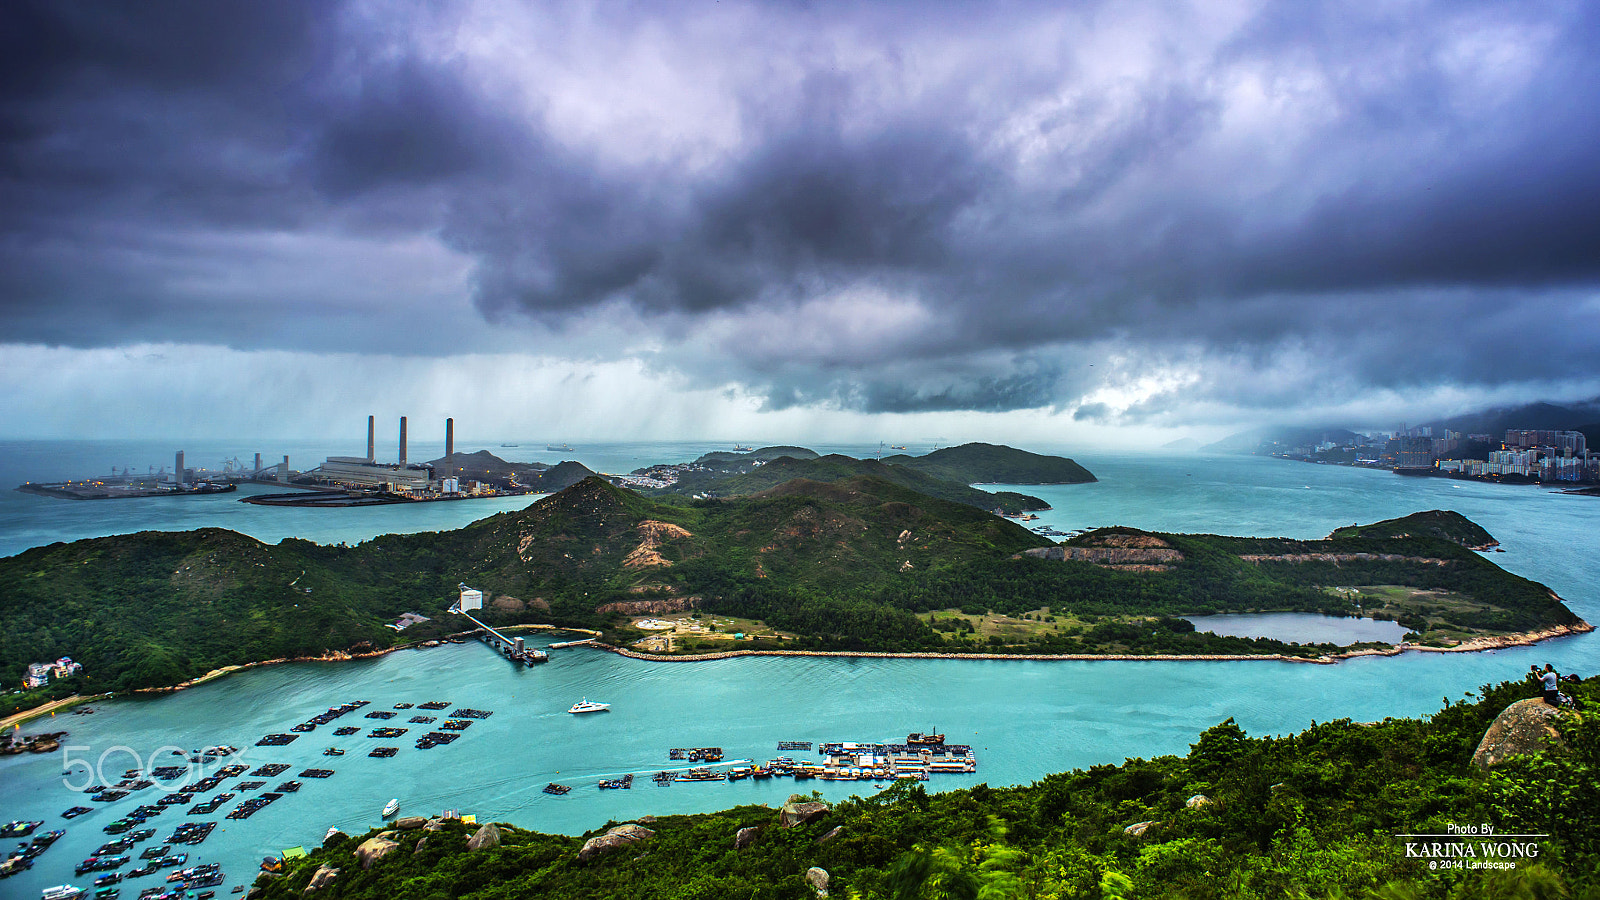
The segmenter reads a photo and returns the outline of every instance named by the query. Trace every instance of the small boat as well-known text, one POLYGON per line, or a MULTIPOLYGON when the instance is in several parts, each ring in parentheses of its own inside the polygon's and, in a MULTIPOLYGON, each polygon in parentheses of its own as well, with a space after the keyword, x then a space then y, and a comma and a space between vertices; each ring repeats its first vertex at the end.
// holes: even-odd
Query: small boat
POLYGON ((59 885, 43 889, 40 900, 73 900, 83 895, 83 890, 72 885, 59 885))
POLYGON ((331 826, 326 833, 323 840, 325 843, 330 840, 335 836, 344 833, 336 826, 331 826))
POLYGON ((753 452, 754 448, 750 446, 736 444, 734 448, 734 452, 753 452))
POLYGON ((388 818, 392 816, 397 812, 399 805, 399 800, 396 798, 390 800, 383 808, 381 816, 384 818, 388 818))
POLYGON ((572 706, 568 711, 573 714, 577 714, 604 711, 609 711, 609 704, 589 701, 585 698, 572 706))
POLYGON ((572 452, 573 448, 569 445, 564 443, 558 445, 554 444, 550 444, 545 447, 546 451, 563 452, 572 452))
POLYGON ((328 756, 341 756, 346 753, 343 749, 335 747, 329 747, 323 751, 323 755, 328 756))
POLYGON ((560 795, 569 793, 572 787, 551 782, 546 785, 542 792, 549 794, 560 795))
POLYGON ((911 733, 907 739, 907 745, 925 745, 932 746, 943 745, 945 740, 945 735, 942 733, 911 733))

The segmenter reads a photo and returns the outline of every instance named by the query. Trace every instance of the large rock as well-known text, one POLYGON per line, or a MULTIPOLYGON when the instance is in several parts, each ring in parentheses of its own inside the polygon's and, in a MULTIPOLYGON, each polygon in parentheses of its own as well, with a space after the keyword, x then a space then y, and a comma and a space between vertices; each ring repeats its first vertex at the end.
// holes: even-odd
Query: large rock
POLYGON ((577 855, 580 860, 586 861, 628 845, 649 839, 656 833, 652 830, 636 824, 625 824, 614 827, 603 834, 589 839, 577 855))
POLYGON ((1196 809, 1211 805, 1213 802, 1210 798, 1202 794, 1196 794, 1187 799, 1185 803, 1186 807, 1192 809, 1196 809))
POLYGON ((755 826, 749 826, 738 830, 735 837, 735 850, 743 849, 753 843, 760 833, 760 829, 755 826))
POLYGON ((830 808, 826 802, 807 799, 798 794, 792 794, 779 812, 779 823, 782 827, 790 828, 816 821, 828 813, 830 808))
POLYGON ((1154 820, 1149 820, 1129 825, 1123 829, 1124 833, 1136 837, 1141 837, 1145 835, 1150 828, 1157 824, 1154 820))
POLYGON ((843 826, 836 826, 817 838, 816 843, 821 844, 825 843, 839 836, 843 831, 843 826))
POLYGON ((363 870, 368 870, 377 862, 394 850, 399 847, 398 843, 392 840, 392 832, 384 831, 365 841, 353 851, 353 855, 357 857, 361 864, 363 870))
POLYGON ((501 831, 492 823, 486 823, 467 841, 467 850, 472 851, 501 846, 501 831))
POLYGON ((424 827, 428 820, 424 817, 416 816, 398 818, 394 823, 395 827, 400 830, 412 830, 424 827))
POLYGON ((308 885, 305 889, 305 894, 315 891, 332 884, 339 874, 340 869, 324 865, 319 867, 313 875, 308 885))
POLYGON ((806 881, 813 887, 819 897, 827 897, 830 877, 827 871, 818 867, 810 867, 805 874, 806 881))
POLYGON ((1562 744, 1562 740, 1553 723, 1561 712, 1547 704, 1540 698, 1531 698, 1510 704, 1493 722, 1478 745, 1472 759, 1473 764, 1485 771, 1503 762, 1512 756, 1533 754, 1549 746, 1562 744))

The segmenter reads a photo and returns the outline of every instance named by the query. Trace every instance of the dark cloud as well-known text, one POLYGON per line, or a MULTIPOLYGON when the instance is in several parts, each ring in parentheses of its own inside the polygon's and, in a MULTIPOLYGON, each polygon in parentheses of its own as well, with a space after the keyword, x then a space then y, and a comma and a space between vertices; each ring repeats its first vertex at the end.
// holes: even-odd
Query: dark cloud
POLYGON ((561 7, 11 3, 0 17, 0 339, 98 345, 153 338, 306 348, 333 332, 354 348, 445 352, 451 328, 393 328, 394 313, 423 315, 438 300, 408 290, 380 250, 317 279, 285 279, 261 247, 283 235, 374 244, 424 238, 472 263, 472 300, 482 315, 581 358, 620 352, 587 334, 596 317, 627 323, 657 362, 702 383, 750 385, 773 408, 812 403, 869 411, 1075 409, 1082 421, 1182 415, 1171 391, 1237 407, 1292 403, 1305 384, 1338 383, 1344 390, 1413 391, 1600 379, 1600 155, 1600 14, 1592 5, 1440 3, 1368 7, 1268 0, 1246 11, 1127 7, 775 4, 730 9, 606 6, 605 27, 561 7), (219 296, 216 272, 267 273, 219 296), (255 327, 266 309, 306 322, 305 329, 255 327), (1129 402, 1083 401, 1099 385, 1124 391, 1129 402), (351 290, 363 267, 383 289, 351 290))

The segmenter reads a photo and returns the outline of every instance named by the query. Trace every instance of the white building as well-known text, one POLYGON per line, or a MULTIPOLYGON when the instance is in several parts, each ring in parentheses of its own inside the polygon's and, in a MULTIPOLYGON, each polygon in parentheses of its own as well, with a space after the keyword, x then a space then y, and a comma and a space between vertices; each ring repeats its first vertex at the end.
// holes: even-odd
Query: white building
POLYGON ((457 606, 463 613, 483 609, 483 595, 481 591, 472 589, 464 584, 460 584, 460 598, 457 606))

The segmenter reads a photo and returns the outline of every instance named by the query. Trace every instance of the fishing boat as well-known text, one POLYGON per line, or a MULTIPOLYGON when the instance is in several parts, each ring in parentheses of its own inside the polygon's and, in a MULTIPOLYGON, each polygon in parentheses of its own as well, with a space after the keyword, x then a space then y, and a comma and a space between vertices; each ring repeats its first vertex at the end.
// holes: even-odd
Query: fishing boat
POLYGON ((72 885, 59 885, 43 889, 40 900, 73 900, 83 895, 83 890, 72 885))
POLYGON ((589 701, 585 698, 572 706, 568 711, 573 714, 578 714, 603 711, 609 711, 609 704, 589 701))
POLYGON ((397 811, 399 806, 399 802, 398 798, 392 799, 382 808, 381 818, 388 818, 394 815, 397 811))
POLYGON ((923 745, 932 746, 943 745, 945 740, 945 735, 942 733, 911 733, 907 739, 907 745, 923 745))
POLYGON ((324 837, 324 844, 335 836, 344 833, 336 826, 330 826, 324 837))

